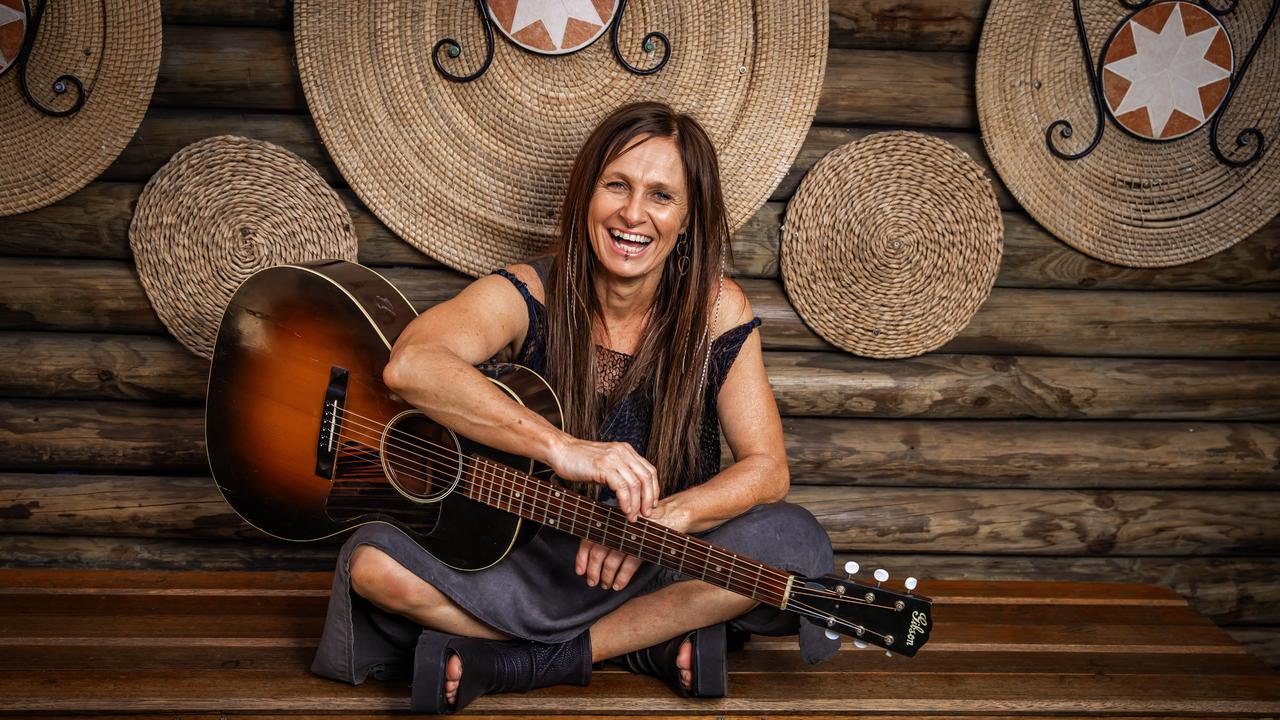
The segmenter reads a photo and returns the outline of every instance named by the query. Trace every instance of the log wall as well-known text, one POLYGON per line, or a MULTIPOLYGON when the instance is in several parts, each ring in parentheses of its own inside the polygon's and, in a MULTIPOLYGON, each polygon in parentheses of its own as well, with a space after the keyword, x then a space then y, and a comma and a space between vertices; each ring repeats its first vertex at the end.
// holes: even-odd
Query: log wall
MULTIPOLYGON (((735 240, 736 274, 762 318, 768 370, 782 410, 794 480, 792 499, 811 508, 829 530, 840 557, 920 577, 926 593, 929 578, 1137 581, 1170 586, 1274 664, 1280 664, 1280 302, 1280 221, 1213 258, 1171 269, 1131 269, 1108 265, 1076 252, 1037 226, 990 170, 978 133, 973 86, 975 56, 986 0, 832 0, 829 62, 816 122, 788 177, 735 240), (992 175, 1006 224, 1005 252, 994 292, 969 327, 940 351, 907 361, 870 361, 836 351, 808 330, 785 299, 778 273, 778 235, 786 202, 807 170, 830 149, 869 133, 894 128, 928 131, 964 149, 992 175)), ((0 223, 0 565, 23 566, 325 569, 331 565, 334 546, 270 543, 238 521, 208 480, 201 421, 206 365, 166 334, 142 292, 130 255, 126 230, 142 185, 176 150, 209 135, 231 133, 269 140, 300 154, 341 192, 356 222, 361 260, 385 273, 422 309, 452 295, 467 281, 394 237, 348 190, 320 142, 307 110, 293 60, 288 1, 164 0, 164 54, 153 103, 134 140, 101 178, 57 204, 0 223)))

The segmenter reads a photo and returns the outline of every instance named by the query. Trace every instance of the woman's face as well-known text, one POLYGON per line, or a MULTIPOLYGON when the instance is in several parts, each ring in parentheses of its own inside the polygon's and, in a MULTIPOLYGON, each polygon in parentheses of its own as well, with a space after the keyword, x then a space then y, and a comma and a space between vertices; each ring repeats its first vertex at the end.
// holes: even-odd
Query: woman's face
POLYGON ((661 269, 668 256, 675 248, 679 234, 685 230, 688 216, 688 196, 686 191, 683 166, 675 141, 668 137, 642 137, 632 140, 625 151, 604 168, 595 186, 588 210, 588 227, 593 250, 604 271, 620 279, 635 279, 661 269))

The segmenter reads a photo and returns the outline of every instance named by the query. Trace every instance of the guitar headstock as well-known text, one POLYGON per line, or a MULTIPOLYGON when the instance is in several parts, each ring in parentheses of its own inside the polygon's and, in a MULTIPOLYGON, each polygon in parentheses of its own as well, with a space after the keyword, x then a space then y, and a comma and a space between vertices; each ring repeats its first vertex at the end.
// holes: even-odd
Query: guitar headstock
POLYGON ((843 578, 833 575, 825 575, 819 578, 796 578, 785 608, 810 618, 818 625, 826 627, 829 638, 838 633, 851 637, 859 647, 871 644, 911 657, 928 641, 932 627, 931 598, 913 594, 915 578, 908 578, 905 593, 883 586, 889 575, 883 570, 876 570, 876 584, 865 584, 851 579, 857 568, 857 563, 848 563, 845 567, 851 577, 843 578))

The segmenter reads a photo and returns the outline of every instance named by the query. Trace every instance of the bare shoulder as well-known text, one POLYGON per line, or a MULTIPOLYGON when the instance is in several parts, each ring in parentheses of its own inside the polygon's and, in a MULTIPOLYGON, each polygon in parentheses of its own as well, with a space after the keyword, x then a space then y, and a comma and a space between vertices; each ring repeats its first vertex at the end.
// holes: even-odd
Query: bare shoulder
MULTIPOLYGON (((741 286, 731 278, 725 276, 718 321, 715 334, 716 338, 725 332, 749 321, 754 317, 754 312, 749 300, 741 286)), ((713 296, 712 302, 716 301, 713 296)))
POLYGON ((545 290, 536 270, 531 265, 524 263, 516 263, 506 266, 506 270, 514 275, 527 286, 531 295, 540 302, 545 305, 545 290))

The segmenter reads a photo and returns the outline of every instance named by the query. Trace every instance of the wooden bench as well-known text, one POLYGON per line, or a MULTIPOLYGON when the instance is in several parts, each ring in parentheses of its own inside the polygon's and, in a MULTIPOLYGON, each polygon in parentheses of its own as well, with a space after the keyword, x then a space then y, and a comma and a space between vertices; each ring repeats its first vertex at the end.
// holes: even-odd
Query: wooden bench
MULTIPOLYGON (((920 588, 935 599, 935 637, 915 659, 887 658, 882 651, 846 649, 828 664, 805 666, 791 638, 757 638, 731 657, 730 697, 718 700, 680 700, 657 680, 609 670, 597 672, 590 688, 562 687, 483 698, 467 709, 469 714, 599 714, 832 715, 836 714, 1028 716, 1192 715, 1280 715, 1280 674, 1270 670, 1169 590, 1140 584, 938 582, 920 588)), ((307 672, 326 607, 330 578, 327 573, 169 572, 36 570, 0 570, 0 712, 26 714, 382 713, 408 710, 407 686, 373 681, 358 687, 322 679, 307 672)))

